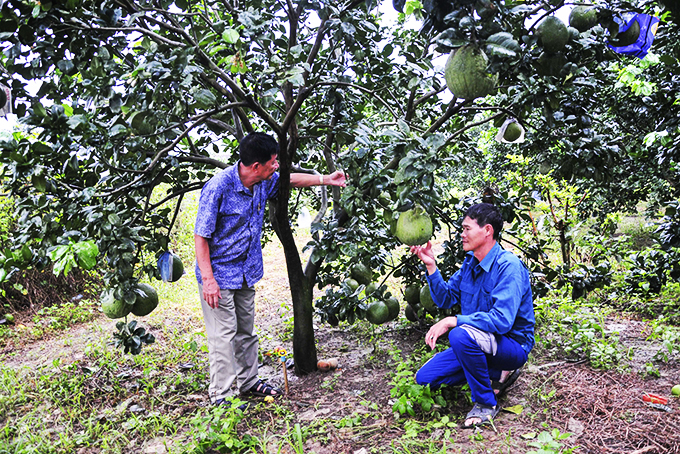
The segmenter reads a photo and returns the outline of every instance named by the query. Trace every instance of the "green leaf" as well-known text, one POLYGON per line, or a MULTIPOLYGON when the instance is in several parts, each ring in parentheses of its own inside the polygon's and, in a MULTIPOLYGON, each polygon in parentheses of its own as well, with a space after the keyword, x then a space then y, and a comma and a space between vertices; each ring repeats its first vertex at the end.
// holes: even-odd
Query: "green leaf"
POLYGON ((99 249, 93 240, 88 240, 90 241, 81 242, 73 244, 73 248, 78 258, 78 263, 80 267, 88 270, 93 268, 96 264, 96 258, 99 253, 99 249))
POLYGON ((237 30, 231 28, 227 28, 222 34, 222 39, 228 43, 230 44, 234 44, 239 40, 240 36, 237 30))
POLYGON ((523 410, 523 406, 519 404, 509 407, 504 407, 503 410, 514 414, 521 414, 523 410))

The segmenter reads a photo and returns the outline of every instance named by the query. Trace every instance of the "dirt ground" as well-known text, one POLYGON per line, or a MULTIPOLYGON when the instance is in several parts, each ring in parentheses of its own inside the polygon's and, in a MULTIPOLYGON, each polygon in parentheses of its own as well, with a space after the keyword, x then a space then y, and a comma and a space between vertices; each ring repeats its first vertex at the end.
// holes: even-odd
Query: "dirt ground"
MULTIPOLYGON (((410 419, 423 429, 434 421, 432 413, 414 418, 399 416, 392 411, 391 382, 396 367, 390 353, 399 350, 401 358, 406 359, 423 341, 425 327, 399 322, 391 322, 377 328, 372 338, 370 329, 344 329, 322 325, 315 327, 320 360, 337 356, 340 362, 337 370, 298 377, 289 369, 289 396, 279 402, 293 414, 289 424, 309 428, 304 452, 320 454, 387 452, 402 453, 429 452, 523 453, 533 449, 528 443, 537 441, 537 434, 555 429, 573 434, 559 443, 580 453, 680 453, 680 399, 670 398, 670 387, 680 382, 680 364, 673 362, 658 365, 660 378, 650 379, 639 372, 655 346, 649 346, 647 324, 642 321, 618 316, 607 321, 616 324, 621 334, 620 341, 625 350, 632 349, 625 372, 594 370, 585 361, 574 362, 542 358, 539 351, 532 355, 522 374, 500 403, 505 408, 522 405, 521 414, 502 411, 495 424, 476 431, 460 428, 470 406, 462 397, 437 410, 440 416, 447 415, 458 425, 451 430, 451 441, 444 442, 444 428, 430 428, 415 434, 407 432, 403 419, 410 419), (646 392, 669 397, 668 411, 650 406, 642 400, 646 392)), ((265 278, 258 286, 256 323, 261 334, 262 352, 280 345, 292 351, 291 341, 285 338, 285 331, 290 329, 283 303, 290 300, 285 267, 276 250, 265 252, 265 278)), ((6 366, 31 367, 49 363, 58 355, 63 363, 82 360, 84 343, 96 332, 110 332, 114 322, 102 317, 94 322, 77 326, 61 335, 19 347, 8 348, 0 355, 6 366)), ((249 412, 249 421, 273 422, 279 417, 275 407, 262 405, 249 412)), ((283 387, 283 370, 266 359, 260 370, 260 375, 283 387)), ((207 396, 192 396, 192 407, 208 405, 207 396)), ((179 435, 166 443, 177 446, 187 443, 179 435)), ((187 324, 172 313, 166 323, 187 324)), ((254 424, 244 424, 240 431, 246 434, 254 424)), ((294 452, 290 446, 282 445, 281 453, 294 452)), ((201 329, 200 321, 193 320, 191 329, 201 329)), ((182 279, 194 279, 191 274, 182 279)))

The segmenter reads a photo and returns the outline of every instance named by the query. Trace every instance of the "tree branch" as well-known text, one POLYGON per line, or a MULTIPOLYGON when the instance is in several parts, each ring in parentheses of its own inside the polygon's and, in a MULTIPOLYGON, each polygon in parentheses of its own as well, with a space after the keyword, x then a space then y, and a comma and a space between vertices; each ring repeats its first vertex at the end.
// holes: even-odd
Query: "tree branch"
POLYGON ((344 82, 320 82, 314 85, 319 86, 342 86, 347 87, 354 88, 358 90, 369 94, 377 99, 382 104, 387 108, 390 113, 395 119, 399 119, 399 117, 392 109, 385 100, 384 100, 372 90, 367 89, 364 87, 355 84, 344 82))

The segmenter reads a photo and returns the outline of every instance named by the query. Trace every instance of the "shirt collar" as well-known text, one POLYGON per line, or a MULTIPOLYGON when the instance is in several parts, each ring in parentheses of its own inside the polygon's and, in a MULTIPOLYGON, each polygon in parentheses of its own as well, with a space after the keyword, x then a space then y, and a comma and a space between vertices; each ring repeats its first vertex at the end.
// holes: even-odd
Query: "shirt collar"
POLYGON ((487 254, 484 258, 479 264, 485 272, 489 272, 493 263, 495 262, 497 257, 501 250, 497 240, 492 248, 487 254))
POLYGON ((238 169, 241 161, 239 160, 234 165, 227 169, 228 174, 231 181, 237 192, 242 192, 248 194, 252 194, 243 184, 240 178, 238 169))

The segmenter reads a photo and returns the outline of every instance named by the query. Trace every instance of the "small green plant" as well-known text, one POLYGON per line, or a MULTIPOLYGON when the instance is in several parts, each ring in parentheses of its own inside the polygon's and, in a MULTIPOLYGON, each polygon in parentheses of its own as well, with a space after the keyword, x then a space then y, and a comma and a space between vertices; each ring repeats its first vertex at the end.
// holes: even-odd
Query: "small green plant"
POLYGON ((417 384, 414 379, 412 366, 409 362, 398 364, 396 373, 392 380, 393 387, 390 392, 391 396, 397 399, 393 406, 393 410, 401 415, 408 414, 411 416, 416 416, 416 410, 419 409, 424 413, 430 412, 435 404, 441 406, 445 406, 446 402, 439 391, 433 392, 428 385, 424 386, 417 384))
POLYGON ((660 378, 661 375, 659 370, 653 363, 649 362, 648 361, 645 365, 644 369, 644 373, 648 376, 656 378, 660 378))
POLYGON ((551 431, 542 431, 537 437, 536 441, 528 442, 528 446, 539 448, 535 450, 531 450, 526 454, 548 454, 555 453, 570 454, 574 452, 575 448, 563 448, 563 443, 559 442, 568 438, 573 434, 569 433, 560 433, 559 429, 554 429, 551 431))
POLYGON ((239 453, 248 451, 257 447, 258 443, 257 439, 248 434, 238 435, 237 426, 243 418, 243 412, 236 407, 229 408, 225 406, 216 406, 205 412, 197 415, 190 421, 194 443, 190 451, 196 454, 216 451, 224 453, 239 453))
POLYGON ((147 333, 145 329, 141 327, 137 328, 137 321, 134 320, 126 324, 124 321, 117 322, 116 327, 118 331, 113 334, 115 347, 121 347, 124 349, 124 353, 130 353, 133 355, 139 354, 143 345, 147 344, 151 344, 155 342, 155 338, 152 333, 147 333))

